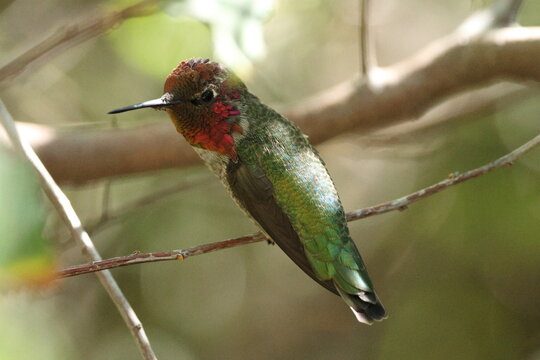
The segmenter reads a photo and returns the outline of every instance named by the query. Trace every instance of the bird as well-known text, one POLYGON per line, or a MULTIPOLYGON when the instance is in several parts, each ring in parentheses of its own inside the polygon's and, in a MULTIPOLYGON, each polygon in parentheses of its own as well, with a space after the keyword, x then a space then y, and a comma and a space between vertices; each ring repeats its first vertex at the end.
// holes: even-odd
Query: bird
POLYGON ((166 111, 175 127, 223 184, 236 203, 267 237, 277 244, 295 264, 320 285, 343 299, 360 322, 368 324, 385 319, 386 312, 377 295, 360 254, 350 235, 344 211, 334 184, 321 157, 296 125, 258 99, 234 73, 225 66, 207 59, 196 58, 180 62, 166 78, 163 95, 159 98, 112 110, 109 115, 148 107, 166 111))

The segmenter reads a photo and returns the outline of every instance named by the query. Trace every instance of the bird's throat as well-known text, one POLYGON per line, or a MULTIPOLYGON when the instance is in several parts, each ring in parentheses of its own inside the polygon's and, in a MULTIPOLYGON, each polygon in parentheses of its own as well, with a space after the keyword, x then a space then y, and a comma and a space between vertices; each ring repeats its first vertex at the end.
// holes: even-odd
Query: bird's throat
POLYGON ((233 137, 233 133, 243 134, 243 129, 239 124, 228 121, 227 120, 233 110, 216 106, 215 111, 216 117, 199 122, 196 126, 187 126, 172 112, 168 111, 170 117, 178 132, 182 134, 189 143, 193 146, 216 152, 229 157, 231 161, 236 163, 238 159, 236 144, 233 137))

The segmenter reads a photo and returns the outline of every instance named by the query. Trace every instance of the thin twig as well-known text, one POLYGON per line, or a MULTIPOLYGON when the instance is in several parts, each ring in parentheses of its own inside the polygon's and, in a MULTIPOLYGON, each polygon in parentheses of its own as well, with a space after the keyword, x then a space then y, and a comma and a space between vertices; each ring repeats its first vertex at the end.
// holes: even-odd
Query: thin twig
POLYGON ((7 80, 11 80, 22 72, 31 64, 58 49, 62 47, 76 45, 94 37, 110 29, 128 18, 146 15, 154 11, 154 7, 157 3, 157 0, 145 0, 117 12, 112 13, 99 17, 90 19, 85 22, 72 24, 61 27, 49 36, 31 48, 0 68, 0 85, 7 80))
POLYGON ((375 59, 372 51, 374 50, 372 41, 371 37, 370 20, 370 0, 360 0, 361 5, 359 17, 360 17, 359 31, 360 43, 361 74, 367 81, 368 85, 370 84, 370 71, 376 67, 375 59))
POLYGON ((474 13, 469 17, 458 27, 457 32, 466 37, 474 37, 486 33, 490 30, 511 26, 515 24, 518 13, 523 1, 524 0, 499 0, 494 2, 489 6, 474 13))
POLYGON ((448 178, 441 181, 428 187, 395 200, 377 205, 367 208, 347 213, 347 221, 352 221, 367 217, 384 213, 395 210, 405 210, 411 204, 419 200, 435 194, 454 185, 477 177, 502 167, 512 165, 515 160, 540 144, 540 135, 537 135, 536 137, 504 156, 492 162, 480 167, 461 174, 456 173, 449 174, 448 178))
POLYGON ((501 19, 501 27, 504 26, 509 26, 515 23, 520 9, 523 4, 524 0, 508 0, 509 4, 509 5, 506 11, 506 16, 501 19))
MULTIPOLYGON (((42 188, 56 209, 58 213, 68 228, 72 236, 80 245, 84 254, 92 262, 103 260, 86 231, 83 228, 80 220, 67 197, 56 183, 30 145, 20 137, 17 130, 13 119, 2 101, 0 99, 0 119, 12 143, 29 162, 30 162, 37 172, 42 188)), ((153 351, 140 321, 116 282, 109 271, 97 273, 97 275, 101 283, 115 304, 135 339, 143 356, 144 359, 154 360, 157 359, 153 351)))
MULTIPOLYGON (((347 213, 346 218, 348 222, 396 210, 405 210, 411 204, 421 199, 431 196, 452 186, 480 176, 502 167, 512 165, 514 161, 532 149, 540 145, 540 134, 518 148, 494 161, 485 165, 461 174, 453 173, 447 178, 435 184, 395 200, 347 213)), ((173 260, 183 260, 189 257, 210 252, 263 241, 268 239, 259 232, 258 234, 196 246, 191 248, 154 253, 136 253, 126 256, 112 258, 87 264, 72 266, 57 272, 57 276, 61 278, 85 274, 125 266, 153 262, 173 260)))
MULTIPOLYGON (((103 190, 102 199, 102 209, 100 218, 98 222, 106 223, 110 216, 109 216, 111 197, 112 179, 110 179, 105 182, 103 190)), ((118 122, 116 117, 111 117, 110 121, 112 129, 118 130, 118 122)), ((93 232, 87 228, 87 231, 90 235, 93 232)))
MULTIPOLYGON (((105 184, 104 185, 102 197, 101 207, 102 209, 100 218, 97 223, 105 223, 110 217, 109 210, 110 212, 110 203, 112 180, 107 180, 105 184)), ((87 230, 90 235, 92 232, 87 226, 87 230)))

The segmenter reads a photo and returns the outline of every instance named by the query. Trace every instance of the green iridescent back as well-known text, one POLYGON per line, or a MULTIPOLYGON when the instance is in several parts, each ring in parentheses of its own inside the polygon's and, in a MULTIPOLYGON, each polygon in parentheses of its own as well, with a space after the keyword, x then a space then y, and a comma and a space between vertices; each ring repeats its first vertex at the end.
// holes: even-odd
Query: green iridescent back
MULTIPOLYGON (((277 202, 289 219, 305 249, 305 254, 315 273, 322 281, 336 277, 336 267, 343 267, 358 272, 364 272, 364 265, 353 242, 350 238, 344 212, 335 187, 323 163, 315 149, 308 143, 306 138, 296 126, 271 109, 260 104, 248 107, 246 116, 262 119, 256 122, 250 122, 250 134, 239 143, 238 150, 239 156, 248 167, 262 169, 274 188, 274 196, 277 202)), ((361 284, 362 290, 371 291, 371 283, 367 275, 355 282, 361 284)), ((350 287, 349 282, 345 280, 344 288, 350 287)))

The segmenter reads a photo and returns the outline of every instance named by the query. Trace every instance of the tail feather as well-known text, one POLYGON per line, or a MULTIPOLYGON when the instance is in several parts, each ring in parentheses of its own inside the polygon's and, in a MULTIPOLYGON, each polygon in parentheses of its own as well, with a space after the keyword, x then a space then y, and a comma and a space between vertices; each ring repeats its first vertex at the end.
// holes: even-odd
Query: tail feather
POLYGON ((380 321, 386 318, 387 316, 385 309, 374 292, 368 292, 360 290, 352 294, 345 291, 335 279, 334 284, 339 294, 345 302, 350 308, 352 310, 358 321, 370 325, 375 321, 380 321))

